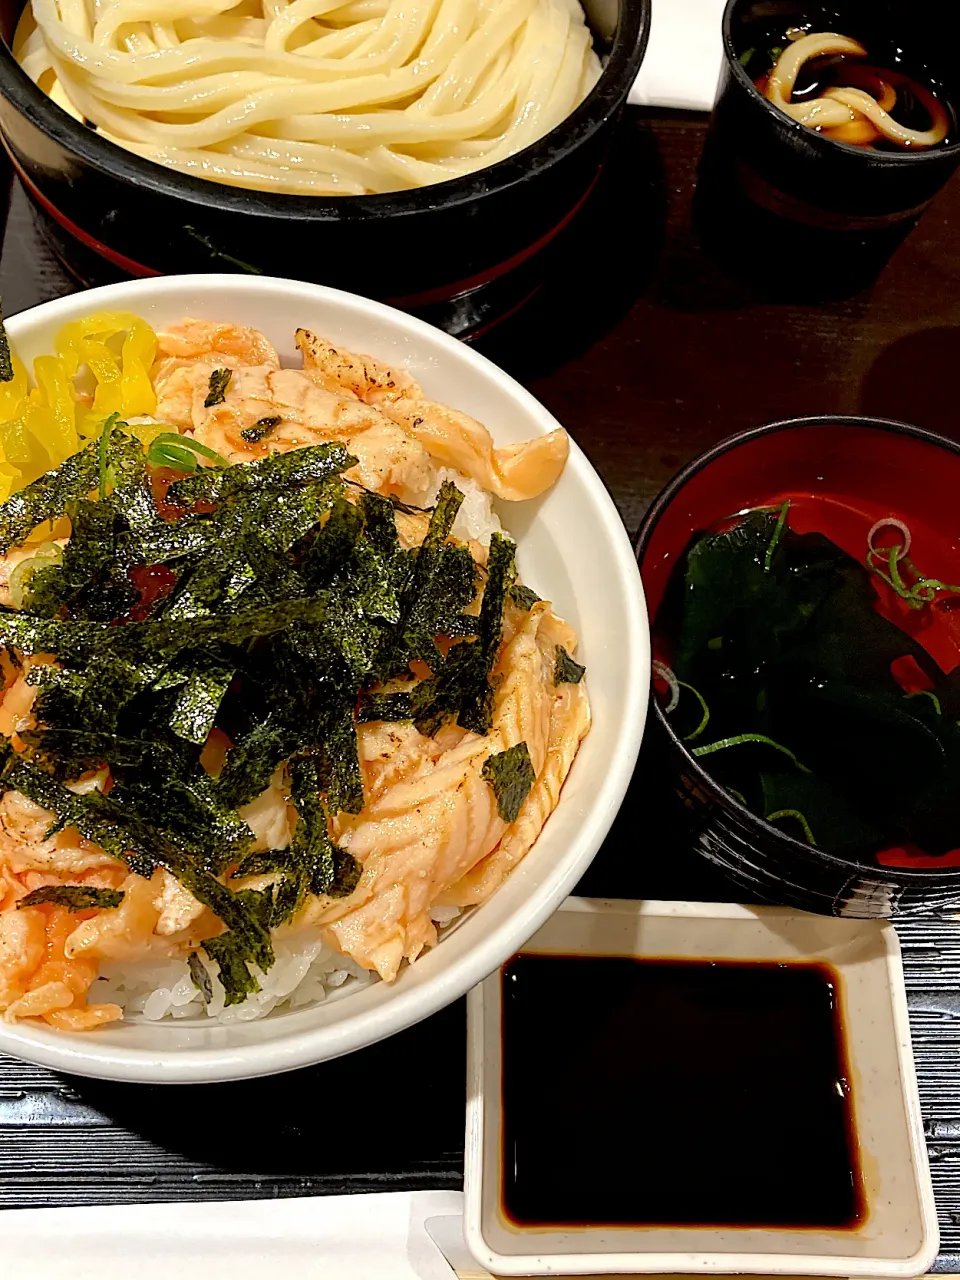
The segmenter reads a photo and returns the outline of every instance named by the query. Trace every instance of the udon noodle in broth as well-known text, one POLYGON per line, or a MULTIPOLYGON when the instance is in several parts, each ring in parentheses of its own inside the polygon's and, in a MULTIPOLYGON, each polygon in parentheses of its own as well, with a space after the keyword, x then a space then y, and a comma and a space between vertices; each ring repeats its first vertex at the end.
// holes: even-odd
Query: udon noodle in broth
POLYGON ((238 186, 319 196, 368 194, 423 186, 468 174, 514 154, 549 132, 577 107, 600 76, 600 64, 578 0, 268 0, 31 0, 20 23, 13 50, 26 71, 60 106, 127 150, 181 172, 238 186))
POLYGON ((786 46, 779 50, 771 68, 756 80, 757 88, 780 110, 803 125, 834 140, 857 146, 916 150, 938 146, 946 140, 950 127, 949 112, 931 90, 901 72, 868 64, 868 50, 858 41, 838 33, 788 31, 786 46))

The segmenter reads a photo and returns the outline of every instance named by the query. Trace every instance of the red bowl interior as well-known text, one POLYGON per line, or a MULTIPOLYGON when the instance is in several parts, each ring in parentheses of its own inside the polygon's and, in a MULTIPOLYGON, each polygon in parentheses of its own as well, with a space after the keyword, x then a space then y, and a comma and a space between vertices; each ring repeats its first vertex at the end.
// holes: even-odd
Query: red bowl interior
MULTIPOLYGON (((654 656, 668 662, 671 656, 658 644, 656 618, 672 570, 696 532, 760 506, 777 506, 790 499, 789 524, 798 533, 819 531, 861 561, 867 551, 867 533, 878 519, 894 515, 912 530, 911 558, 924 575, 960 585, 960 447, 899 424, 869 423, 865 420, 819 420, 763 430, 692 464, 691 473, 663 495, 641 559, 641 574, 653 624, 654 656)), ((960 661, 960 595, 943 597, 921 610, 913 610, 877 578, 877 610, 915 638, 948 674, 960 661)), ((877 855, 881 865, 941 869, 960 865, 960 849, 934 859, 911 849, 892 849, 877 855)), ((918 670, 895 673, 907 691, 922 688, 926 680, 918 670)))

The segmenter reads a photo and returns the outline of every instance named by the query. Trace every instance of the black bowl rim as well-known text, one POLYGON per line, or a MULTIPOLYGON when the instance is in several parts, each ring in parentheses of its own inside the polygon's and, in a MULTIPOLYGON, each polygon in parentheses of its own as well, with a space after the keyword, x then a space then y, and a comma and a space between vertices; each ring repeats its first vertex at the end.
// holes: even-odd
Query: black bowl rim
POLYGON ((909 164, 932 163, 938 158, 955 154, 960 148, 960 135, 955 142, 918 151, 888 152, 870 151, 826 137, 786 115, 760 93, 738 59, 732 36, 733 12, 744 0, 727 0, 722 21, 724 56, 731 72, 748 91, 751 99, 763 108, 779 126, 790 130, 827 154, 838 151, 858 159, 860 163, 872 166, 881 165, 895 167, 909 164))
POLYGON ((391 216, 409 216, 470 203, 494 195, 549 167, 593 136, 623 103, 645 55, 651 27, 652 0, 621 0, 620 18, 606 65, 596 85, 574 112, 543 137, 516 154, 467 176, 411 190, 370 195, 321 197, 264 191, 234 186, 170 170, 106 140, 58 107, 22 70, 6 40, 0 39, 0 93, 27 121, 66 150, 112 178, 221 212, 317 221, 376 220, 391 216))
MULTIPOLYGON (((660 491, 644 517, 635 539, 635 556, 642 573, 642 560, 657 524, 669 506, 689 481, 723 455, 757 439, 784 431, 836 425, 866 428, 905 435, 960 457, 960 443, 923 428, 896 420, 854 415, 821 414, 781 420, 747 429, 724 439, 695 457, 660 491)), ((680 753, 700 784, 723 809, 734 811, 746 825, 756 827, 787 853, 849 873, 868 874, 895 887, 933 886, 934 879, 960 884, 960 867, 915 869, 874 866, 849 860, 798 839, 770 823, 738 801, 700 764, 673 729, 657 698, 652 695, 650 704, 661 728, 671 743, 680 753)), ((655 622, 651 616, 651 631, 655 622)))

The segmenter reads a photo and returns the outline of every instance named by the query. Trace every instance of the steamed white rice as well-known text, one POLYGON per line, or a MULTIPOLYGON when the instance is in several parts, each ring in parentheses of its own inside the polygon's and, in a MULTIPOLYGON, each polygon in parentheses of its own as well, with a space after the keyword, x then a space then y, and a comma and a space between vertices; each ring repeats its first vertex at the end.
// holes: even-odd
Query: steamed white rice
POLYGON ((452 537, 464 540, 473 540, 488 547, 492 533, 503 531, 500 521, 494 510, 491 495, 476 482, 454 469, 442 468, 437 472, 435 484, 426 492, 416 495, 416 505, 429 506, 434 504, 444 482, 452 481, 463 494, 464 498, 451 529, 452 537))
MULTIPOLYGON (((380 980, 378 976, 324 945, 319 930, 302 929, 274 937, 275 965, 265 974, 251 965, 261 989, 240 1003, 226 1008, 224 990, 217 977, 218 965, 205 956, 199 957, 211 979, 212 997, 208 1004, 193 981, 186 958, 130 963, 103 963, 90 994, 91 1002, 119 1004, 126 1020, 152 1021, 212 1018, 221 1024, 254 1021, 276 1010, 294 1010, 355 991, 380 980)), ((430 913, 442 936, 462 913, 457 907, 436 907, 430 913)))
POLYGON ((91 1000, 120 1004, 126 1019, 150 1021, 211 1018, 225 1024, 255 1020, 282 1006, 293 1009, 325 1000, 335 990, 366 985, 375 977, 344 956, 336 954, 323 945, 319 931, 303 930, 273 941, 277 961, 265 975, 251 965, 262 990, 249 996, 241 1004, 225 1007, 224 990, 217 976, 217 965, 204 956, 200 957, 210 977, 213 995, 208 1005, 193 980, 186 959, 102 964, 100 975, 91 992, 91 1000))

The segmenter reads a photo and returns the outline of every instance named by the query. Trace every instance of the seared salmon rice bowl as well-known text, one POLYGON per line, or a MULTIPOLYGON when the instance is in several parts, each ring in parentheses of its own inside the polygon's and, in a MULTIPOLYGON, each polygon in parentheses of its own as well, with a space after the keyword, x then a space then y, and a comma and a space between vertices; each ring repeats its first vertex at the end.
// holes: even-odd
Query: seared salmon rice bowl
POLYGON ((29 372, 0 336, 0 1015, 76 1033, 126 1018, 247 1020, 333 998, 397 975, 498 888, 539 838, 591 722, 576 633, 517 571, 516 548, 496 514, 553 486, 568 456, 563 430, 499 449, 482 423, 429 399, 411 375, 298 328, 299 368, 285 368, 263 334, 225 321, 187 318, 157 333, 137 315, 112 311, 69 323, 29 372))

